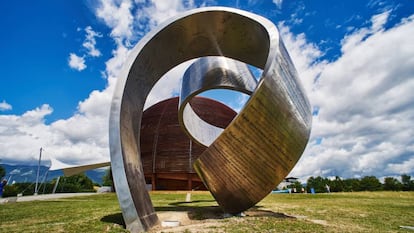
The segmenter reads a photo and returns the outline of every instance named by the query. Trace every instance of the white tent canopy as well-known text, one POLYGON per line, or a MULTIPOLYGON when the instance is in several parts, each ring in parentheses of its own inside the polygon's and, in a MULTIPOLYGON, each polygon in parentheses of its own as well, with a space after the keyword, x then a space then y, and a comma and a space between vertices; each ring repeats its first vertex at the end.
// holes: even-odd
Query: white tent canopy
POLYGON ((94 169, 104 167, 110 166, 110 161, 108 161, 97 163, 92 164, 74 165, 66 164, 54 158, 50 158, 51 162, 51 167, 48 169, 51 171, 58 170, 62 170, 65 176, 70 176, 81 173, 85 171, 94 169))

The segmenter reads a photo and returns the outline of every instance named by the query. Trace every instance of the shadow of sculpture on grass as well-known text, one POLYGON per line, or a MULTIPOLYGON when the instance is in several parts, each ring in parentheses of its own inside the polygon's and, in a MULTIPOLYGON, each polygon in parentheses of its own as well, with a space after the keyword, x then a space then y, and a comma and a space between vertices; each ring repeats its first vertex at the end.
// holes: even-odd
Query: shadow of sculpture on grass
MULTIPOLYGON (((169 203, 168 206, 155 207, 156 212, 186 212, 190 220, 199 220, 216 219, 218 220, 227 218, 222 209, 218 205, 210 206, 192 206, 188 204, 207 202, 216 202, 213 200, 199 200, 201 201, 181 202, 177 202, 169 203)), ((262 209, 261 210, 262 206, 256 206, 251 208, 244 212, 245 216, 243 218, 255 217, 264 218, 269 217, 273 218, 286 219, 295 219, 295 217, 287 215, 283 213, 266 210, 262 209)), ((121 212, 109 215, 108 215, 101 218, 101 222, 112 223, 124 226, 125 228, 125 224, 121 212)))
POLYGON ((112 223, 120 225, 124 227, 125 228, 126 226, 121 212, 117 213, 104 216, 101 218, 101 222, 112 223))
POLYGON ((262 207, 260 206, 255 206, 249 209, 245 212, 247 218, 248 217, 269 217, 280 218, 295 219, 295 217, 287 215, 284 213, 276 212, 269 210, 259 209, 262 207))

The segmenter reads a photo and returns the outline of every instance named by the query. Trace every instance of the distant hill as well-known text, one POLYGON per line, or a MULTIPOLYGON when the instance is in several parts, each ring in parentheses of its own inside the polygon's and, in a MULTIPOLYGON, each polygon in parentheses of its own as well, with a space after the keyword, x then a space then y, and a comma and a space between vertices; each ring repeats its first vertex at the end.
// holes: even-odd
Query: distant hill
MULTIPOLYGON (((35 183, 36 179, 38 166, 36 165, 18 165, 0 164, 6 171, 6 175, 4 178, 9 180, 10 183, 14 182, 18 183, 27 182, 35 183)), ((48 182, 58 177, 63 175, 63 172, 61 170, 55 171, 48 171, 49 167, 44 166, 40 166, 39 178, 39 182, 45 180, 48 182)), ((86 176, 91 179, 95 183, 102 184, 102 177, 106 174, 106 169, 96 169, 85 172, 86 176)))

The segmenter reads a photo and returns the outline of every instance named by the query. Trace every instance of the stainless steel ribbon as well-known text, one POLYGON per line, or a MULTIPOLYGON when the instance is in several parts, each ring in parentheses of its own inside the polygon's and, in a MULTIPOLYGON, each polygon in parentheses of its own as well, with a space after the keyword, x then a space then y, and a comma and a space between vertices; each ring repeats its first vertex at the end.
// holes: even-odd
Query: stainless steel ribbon
POLYGON ((116 190, 127 228, 132 232, 144 231, 157 224, 158 220, 147 191, 140 156, 140 129, 144 103, 151 89, 164 74, 174 67, 188 60, 201 57, 216 56, 226 57, 211 62, 199 61, 202 72, 189 71, 188 81, 184 81, 183 96, 180 109, 181 122, 188 133, 199 142, 210 146, 194 163, 194 168, 224 211, 230 213, 238 213, 251 207, 264 198, 291 170, 299 159, 308 141, 311 127, 311 113, 309 103, 299 82, 296 71, 274 24, 261 16, 235 9, 220 7, 210 7, 191 10, 169 20, 144 37, 132 50, 119 78, 112 102, 110 118, 110 141, 111 163, 116 190), (189 110, 185 110, 188 102, 197 92, 216 87, 234 89, 252 94, 244 107, 227 128, 220 130, 214 129, 208 124, 203 126, 200 119, 189 110), (240 63, 252 65, 264 70, 257 85, 252 82, 245 65, 240 63), (202 134, 208 130, 212 134, 207 136, 202 134), (223 79, 230 80, 227 84, 223 79))

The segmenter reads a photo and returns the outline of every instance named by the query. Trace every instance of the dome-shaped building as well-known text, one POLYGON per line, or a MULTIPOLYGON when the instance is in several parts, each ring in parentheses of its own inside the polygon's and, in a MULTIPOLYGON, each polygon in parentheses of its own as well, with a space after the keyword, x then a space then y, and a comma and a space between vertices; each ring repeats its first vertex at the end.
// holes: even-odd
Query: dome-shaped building
MULTIPOLYGON (((179 124, 178 117, 178 104, 179 98, 175 97, 158 103, 145 110, 143 114, 141 129, 141 156, 144 172, 148 186, 153 190, 195 190, 206 189, 192 166, 193 162, 197 159, 206 148, 190 139, 186 134, 179 124)), ((195 112, 205 121, 218 127, 225 128, 232 120, 237 115, 235 111, 223 104, 214 100, 202 97, 194 97, 190 103, 195 112)))

